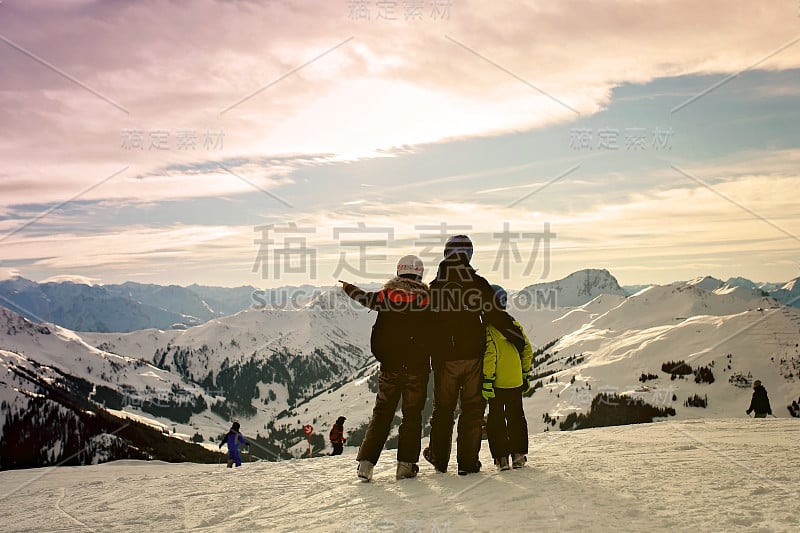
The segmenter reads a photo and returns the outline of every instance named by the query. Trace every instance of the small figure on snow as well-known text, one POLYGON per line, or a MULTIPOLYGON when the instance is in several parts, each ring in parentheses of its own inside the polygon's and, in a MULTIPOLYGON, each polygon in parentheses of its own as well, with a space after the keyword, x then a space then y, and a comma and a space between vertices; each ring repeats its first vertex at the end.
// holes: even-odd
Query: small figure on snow
MULTIPOLYGON (((521 353, 492 323, 488 324, 486 334, 486 349, 483 361, 483 381, 482 396, 489 404, 487 423, 487 434, 491 453, 498 470, 504 470, 524 468, 528 449, 528 430, 522 402, 523 394, 531 389, 529 376, 533 359, 533 350, 519 323, 508 315, 512 321, 522 332, 524 340, 524 347, 521 353), (511 454, 511 466, 508 462, 511 454)), ((502 313, 506 313, 507 293, 500 285, 492 285, 496 295, 495 303, 502 313)))
POLYGON ((219 446, 220 450, 223 444, 227 444, 228 450, 228 456, 227 467, 231 469, 235 463, 235 467, 240 467, 242 463, 239 451, 239 443, 249 447, 250 445, 239 431, 241 425, 237 422, 234 422, 230 430, 225 436, 219 446))
POLYGON ((402 421, 399 428, 396 479, 414 478, 417 474, 422 432, 422 412, 426 402, 430 367, 430 357, 426 346, 428 287, 422 280, 424 268, 421 260, 412 254, 399 259, 396 270, 397 275, 387 282, 379 292, 366 292, 351 284, 342 281, 345 294, 369 309, 378 311, 371 337, 371 349, 375 358, 381 363, 376 400, 371 419, 357 456, 359 478, 366 482, 371 481, 373 469, 387 440, 398 403, 402 400, 402 421))
POLYGON ((754 418, 766 418, 767 415, 772 415, 772 412, 766 389, 762 385, 760 380, 755 380, 753 383, 753 393, 750 405, 746 412, 748 415, 752 412, 754 412, 754 418))
POLYGON ((333 447, 332 455, 341 455, 343 452, 343 446, 346 441, 344 437, 344 431, 343 424, 347 417, 339 416, 329 433, 329 438, 333 447))

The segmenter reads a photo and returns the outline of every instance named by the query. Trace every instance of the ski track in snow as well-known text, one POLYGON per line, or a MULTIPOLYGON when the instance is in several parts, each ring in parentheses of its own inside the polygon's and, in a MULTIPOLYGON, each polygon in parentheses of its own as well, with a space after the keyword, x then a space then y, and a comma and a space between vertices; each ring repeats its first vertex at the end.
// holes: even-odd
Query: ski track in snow
POLYGON ((485 442, 481 454, 483 472, 459 478, 453 456, 448 474, 438 474, 423 460, 417 480, 394 480, 395 450, 384 450, 371 484, 357 481, 354 448, 347 448, 344 456, 291 461, 246 463, 240 469, 228 469, 223 465, 170 464, 159 462, 122 461, 92 466, 55 468, 43 475, 41 469, 0 472, 6 495, 0 507, 0 531, 397 531, 577 531, 798 531, 800 522, 797 512, 800 494, 800 468, 796 461, 800 426, 794 419, 704 419, 531 435, 528 468, 500 473, 495 471, 485 442))

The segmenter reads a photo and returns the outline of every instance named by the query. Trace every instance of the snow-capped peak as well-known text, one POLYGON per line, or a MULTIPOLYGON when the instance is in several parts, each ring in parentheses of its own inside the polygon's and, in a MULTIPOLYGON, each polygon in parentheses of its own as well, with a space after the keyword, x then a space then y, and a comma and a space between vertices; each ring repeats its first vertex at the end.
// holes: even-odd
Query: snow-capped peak
POLYGON ((583 269, 575 272, 559 280, 530 285, 519 291, 517 299, 528 297, 535 299, 537 296, 544 301, 554 301, 557 307, 576 307, 587 303, 600 294, 608 294, 626 296, 626 292, 620 286, 614 276, 604 269, 583 269), (548 300, 547 295, 554 296, 548 300))
POLYGON ((713 291, 723 286, 724 282, 718 279, 711 276, 701 276, 686 282, 686 285, 694 286, 708 291, 713 291))

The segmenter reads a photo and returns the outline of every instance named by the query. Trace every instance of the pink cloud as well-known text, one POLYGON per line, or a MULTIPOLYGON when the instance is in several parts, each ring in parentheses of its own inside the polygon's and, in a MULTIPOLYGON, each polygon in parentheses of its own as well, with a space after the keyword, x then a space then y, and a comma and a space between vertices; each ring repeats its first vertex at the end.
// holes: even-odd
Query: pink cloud
MULTIPOLYGON (((453 1, 449 20, 404 21, 400 2, 397 21, 351 20, 345 1, 245 3, 200 0, 191 3, 74 1, 53 6, 48 1, 3 4, 0 35, 61 70, 61 75, 5 42, 0 42, 0 57, 6 74, 0 79, 0 155, 4 162, 1 204, 64 199, 128 165, 134 175, 154 175, 171 164, 294 153, 333 153, 343 157, 369 156, 395 146, 538 127, 575 118, 572 107, 586 116, 607 106, 611 89, 619 84, 694 73, 734 73, 756 63, 797 36, 796 13, 790 4, 745 1, 563 2, 558 3, 453 1), (173 139, 181 129, 224 131, 225 142, 221 151, 131 151, 121 148, 123 130, 168 131, 173 139), (251 94, 251 98, 225 113, 220 112, 251 94), (93 91, 125 108, 128 114, 96 95, 93 91)), ((242 190, 240 183, 194 182, 190 188, 180 176, 162 175, 174 184, 147 191, 146 200, 157 196, 234 194, 242 190)), ((96 198, 128 198, 142 194, 126 178, 112 181, 92 193, 96 198)), ((785 69, 800 66, 800 43, 769 58, 758 68, 785 69)))

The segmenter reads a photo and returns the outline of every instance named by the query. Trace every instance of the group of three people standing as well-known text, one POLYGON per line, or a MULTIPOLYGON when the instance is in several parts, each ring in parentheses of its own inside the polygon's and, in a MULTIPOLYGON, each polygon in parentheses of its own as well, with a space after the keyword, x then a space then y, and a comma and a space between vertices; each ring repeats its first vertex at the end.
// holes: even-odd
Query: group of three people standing
POLYGON ((489 402, 487 429, 491 453, 499 469, 519 468, 525 465, 528 444, 527 425, 522 407, 522 394, 530 388, 529 377, 533 356, 531 346, 520 325, 505 311, 507 295, 500 286, 493 286, 470 265, 473 249, 472 241, 465 235, 456 235, 447 240, 435 279, 428 286, 422 281, 423 265, 417 256, 404 256, 397 265, 397 275, 376 292, 366 292, 350 283, 342 282, 345 293, 362 305, 378 312, 371 336, 371 352, 381 364, 376 401, 372 417, 357 456, 359 478, 368 482, 390 432, 398 402, 402 399, 402 420, 399 430, 396 479, 416 477, 421 449, 422 413, 426 400, 429 375, 432 366, 434 378, 430 441, 422 456, 439 472, 446 473, 450 458, 455 408, 460 404, 457 440, 457 463, 460 476, 478 472, 482 466, 479 460, 485 405, 489 402))

